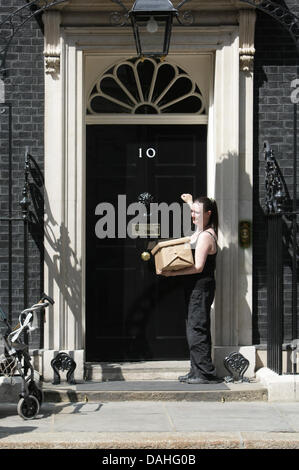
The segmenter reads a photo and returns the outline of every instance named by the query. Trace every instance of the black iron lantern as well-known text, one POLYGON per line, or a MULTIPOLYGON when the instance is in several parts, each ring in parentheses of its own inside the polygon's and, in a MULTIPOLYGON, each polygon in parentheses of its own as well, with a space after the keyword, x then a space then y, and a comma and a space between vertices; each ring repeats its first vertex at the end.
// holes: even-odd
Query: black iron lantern
POLYGON ((169 0, 136 0, 129 14, 132 23, 138 56, 147 56, 165 57, 168 53, 172 27, 173 17, 178 15, 178 11, 169 0))

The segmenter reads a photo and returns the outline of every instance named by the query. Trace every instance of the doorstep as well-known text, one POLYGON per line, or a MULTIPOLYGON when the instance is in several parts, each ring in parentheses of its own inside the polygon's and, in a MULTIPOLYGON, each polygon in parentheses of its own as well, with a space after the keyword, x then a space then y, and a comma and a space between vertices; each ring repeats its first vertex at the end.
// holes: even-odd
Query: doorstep
POLYGON ((190 360, 180 360, 178 361, 164 361, 112 362, 85 362, 84 367, 84 376, 85 380, 98 382, 113 381, 140 381, 145 380, 149 381, 156 380, 176 380, 178 376, 186 374, 190 368, 190 360))
POLYGON ((111 381, 101 382, 87 381, 71 385, 65 382, 58 385, 54 385, 50 383, 43 383, 44 402, 98 402, 135 401, 214 401, 218 402, 235 401, 267 401, 268 397, 267 388, 258 382, 226 383, 197 385, 181 383, 176 380, 160 381, 156 380, 150 381, 111 381))

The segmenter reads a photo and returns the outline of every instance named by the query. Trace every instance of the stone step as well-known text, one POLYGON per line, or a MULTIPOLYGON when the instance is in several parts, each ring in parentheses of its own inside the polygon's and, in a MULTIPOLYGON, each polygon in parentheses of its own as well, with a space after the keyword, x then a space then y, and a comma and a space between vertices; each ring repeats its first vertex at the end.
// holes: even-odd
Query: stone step
POLYGON ((189 371, 190 365, 190 361, 145 361, 141 362, 121 362, 117 363, 105 362, 99 363, 85 362, 85 380, 99 382, 120 380, 118 381, 139 381, 144 380, 148 381, 155 380, 177 380, 179 375, 184 375, 189 371))
POLYGON ((196 385, 181 383, 176 380, 161 381, 157 380, 149 381, 122 381, 109 381, 103 382, 87 381, 74 385, 70 385, 64 382, 58 385, 54 385, 47 383, 43 383, 44 401, 49 402, 96 402, 137 401, 216 401, 220 402, 233 401, 268 401, 268 390, 260 384, 255 382, 247 383, 227 383, 196 385))

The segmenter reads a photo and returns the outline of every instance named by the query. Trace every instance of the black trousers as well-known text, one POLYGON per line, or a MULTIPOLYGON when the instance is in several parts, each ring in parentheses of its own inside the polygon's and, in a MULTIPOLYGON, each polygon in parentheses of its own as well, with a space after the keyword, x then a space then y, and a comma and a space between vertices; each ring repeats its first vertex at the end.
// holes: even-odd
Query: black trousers
POLYGON ((195 280, 193 278, 185 288, 185 295, 187 306, 187 314, 186 327, 187 339, 190 352, 190 359, 192 376, 210 380, 216 378, 216 371, 211 359, 211 342, 210 319, 210 314, 211 306, 213 302, 215 294, 215 280, 212 278, 203 279, 202 278, 195 280))

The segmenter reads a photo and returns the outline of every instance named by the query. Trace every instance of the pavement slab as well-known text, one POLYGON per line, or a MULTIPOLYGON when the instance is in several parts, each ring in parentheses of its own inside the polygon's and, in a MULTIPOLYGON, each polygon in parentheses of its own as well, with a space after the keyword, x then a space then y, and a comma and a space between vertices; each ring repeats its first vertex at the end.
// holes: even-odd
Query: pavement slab
POLYGON ((23 420, 17 413, 16 404, 0 404, 0 449, 16 448, 21 449, 177 449, 262 449, 270 448, 299 449, 299 403, 239 402, 212 403, 208 402, 157 402, 131 401, 133 402, 83 403, 44 403, 37 417, 32 420, 23 420))

